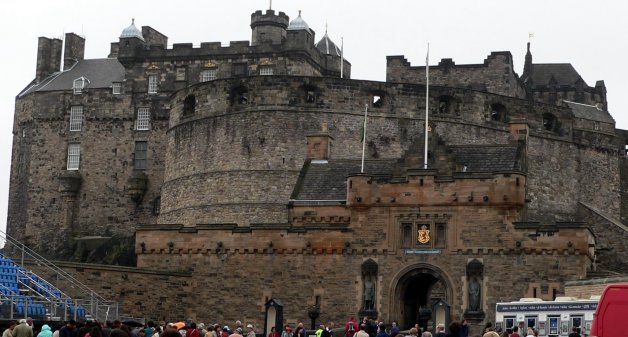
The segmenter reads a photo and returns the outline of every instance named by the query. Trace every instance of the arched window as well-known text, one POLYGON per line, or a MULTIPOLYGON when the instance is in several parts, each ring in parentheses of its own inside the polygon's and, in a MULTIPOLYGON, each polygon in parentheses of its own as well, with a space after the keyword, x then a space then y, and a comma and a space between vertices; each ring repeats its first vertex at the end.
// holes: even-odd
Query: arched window
POLYGON ((231 94, 231 104, 234 105, 244 105, 248 104, 249 100, 249 93, 247 88, 243 86, 238 86, 234 88, 233 87, 231 94))
POLYGON ((384 106, 385 93, 381 91, 376 91, 371 94, 371 99, 372 107, 376 108, 380 108, 384 106))
POLYGON ((319 96, 319 89, 316 87, 312 85, 303 85, 303 89, 304 93, 303 95, 305 103, 315 103, 317 99, 319 96))
POLYGON ((557 119, 554 114, 548 113, 544 113, 542 117, 543 129, 548 131, 552 131, 552 132, 556 131, 558 127, 558 123, 557 119))
POLYGON ((183 111, 182 115, 185 116, 189 116, 195 114, 195 110, 196 100, 195 95, 189 95, 184 99, 183 106, 183 111))
POLYGON ((494 121, 505 122, 507 121, 507 112, 506 108, 503 104, 499 103, 495 103, 490 106, 490 119, 494 121))
POLYGON ((455 99, 451 96, 447 95, 443 95, 439 97, 438 109, 437 112, 441 114, 450 114, 454 112, 455 110, 455 99))

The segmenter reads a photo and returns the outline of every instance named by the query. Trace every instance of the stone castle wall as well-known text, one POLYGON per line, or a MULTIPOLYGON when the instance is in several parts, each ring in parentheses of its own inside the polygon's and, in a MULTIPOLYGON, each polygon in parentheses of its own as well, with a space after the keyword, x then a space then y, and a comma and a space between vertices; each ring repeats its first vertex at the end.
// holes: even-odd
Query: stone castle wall
MULTIPOLYGON (((400 158, 405 151, 422 137, 424 110, 421 86, 295 77, 266 76, 242 80, 228 80, 196 85, 177 93, 173 98, 168 135, 168 146, 160 223, 217 223, 221 218, 225 223, 286 222, 286 211, 281 209, 287 202, 306 154, 305 135, 315 132, 325 124, 334 138, 331 151, 332 158, 358 158, 361 152, 360 134, 365 104, 369 109, 367 158, 400 158), (183 101, 193 95, 196 104, 194 113, 183 114, 183 101), (248 102, 242 105, 235 102, 239 90, 246 91, 248 102), (316 92, 316 102, 305 102, 305 89, 316 92), (374 95, 384 99, 381 107, 370 104, 374 95), (252 210, 239 215, 233 206, 237 204, 252 210), (251 218, 251 212, 261 212, 251 218)), ((604 210, 618 217, 620 196, 615 190, 598 188, 600 181, 619 184, 619 159, 612 137, 590 131, 579 131, 576 144, 572 136, 573 117, 568 109, 540 104, 531 105, 526 101, 467 90, 433 87, 431 104, 438 106, 438 96, 447 95, 458 101, 454 109, 445 113, 438 110, 430 117, 436 131, 449 144, 507 144, 510 136, 507 122, 490 120, 489 112, 492 104, 499 103, 505 106, 510 119, 525 118, 530 128, 528 151, 528 213, 532 220, 553 221, 567 219, 576 212, 578 199, 584 195, 604 210), (546 113, 552 113, 562 124, 558 131, 544 130, 541 116, 546 113), (563 193, 556 193, 558 187, 563 193)))
MULTIPOLYGON (((525 90, 519 80, 518 75, 514 72, 512 56, 509 52, 494 52, 485 59, 484 64, 457 65, 450 59, 444 59, 436 66, 430 66, 430 84, 443 86, 474 89, 507 96, 521 98, 526 98, 525 90)), ((387 56, 386 81, 402 83, 426 83, 426 66, 413 66, 402 56, 387 56)))

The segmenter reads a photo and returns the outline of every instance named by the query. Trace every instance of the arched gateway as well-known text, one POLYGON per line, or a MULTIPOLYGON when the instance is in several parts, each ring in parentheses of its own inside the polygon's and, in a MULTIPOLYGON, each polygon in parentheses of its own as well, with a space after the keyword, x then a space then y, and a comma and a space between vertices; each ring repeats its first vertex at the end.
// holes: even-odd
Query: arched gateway
POLYGON ((433 332, 436 324, 441 323, 448 325, 450 321, 450 306, 454 297, 452 284, 449 277, 439 268, 433 265, 425 263, 418 263, 406 267, 398 272, 391 282, 390 307, 390 318, 397 321, 402 329, 410 328, 417 323, 423 328, 430 327, 433 332))

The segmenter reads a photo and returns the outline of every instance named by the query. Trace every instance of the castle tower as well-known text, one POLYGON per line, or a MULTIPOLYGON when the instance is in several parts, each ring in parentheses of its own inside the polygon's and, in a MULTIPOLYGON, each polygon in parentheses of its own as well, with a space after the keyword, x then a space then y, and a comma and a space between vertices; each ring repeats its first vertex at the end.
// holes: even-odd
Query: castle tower
POLYGON ((280 44, 286 39, 286 31, 289 21, 289 17, 284 12, 280 12, 277 16, 273 10, 269 9, 263 15, 261 9, 251 14, 251 20, 252 38, 251 45, 258 45, 264 42, 269 42, 273 44, 280 44))
POLYGON ((131 58, 135 56, 137 50, 143 48, 145 44, 145 40, 143 36, 141 31, 134 25, 134 19, 132 19, 131 25, 125 28, 122 32, 119 38, 118 48, 118 58, 123 59, 129 57, 131 58))

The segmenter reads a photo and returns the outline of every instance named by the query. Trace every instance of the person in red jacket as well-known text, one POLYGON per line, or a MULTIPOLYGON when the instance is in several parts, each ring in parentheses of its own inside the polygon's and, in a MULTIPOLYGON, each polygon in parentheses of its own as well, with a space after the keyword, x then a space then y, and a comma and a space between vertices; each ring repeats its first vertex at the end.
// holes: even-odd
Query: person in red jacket
POLYGON ((355 333, 359 330, 359 327, 356 320, 355 321, 354 317, 350 317, 349 321, 345 324, 345 330, 344 328, 345 336, 346 337, 353 337, 355 333))
POLYGON ((197 328, 197 326, 195 322, 191 323, 189 328, 187 329, 186 333, 186 337, 200 337, 200 334, 197 328))

